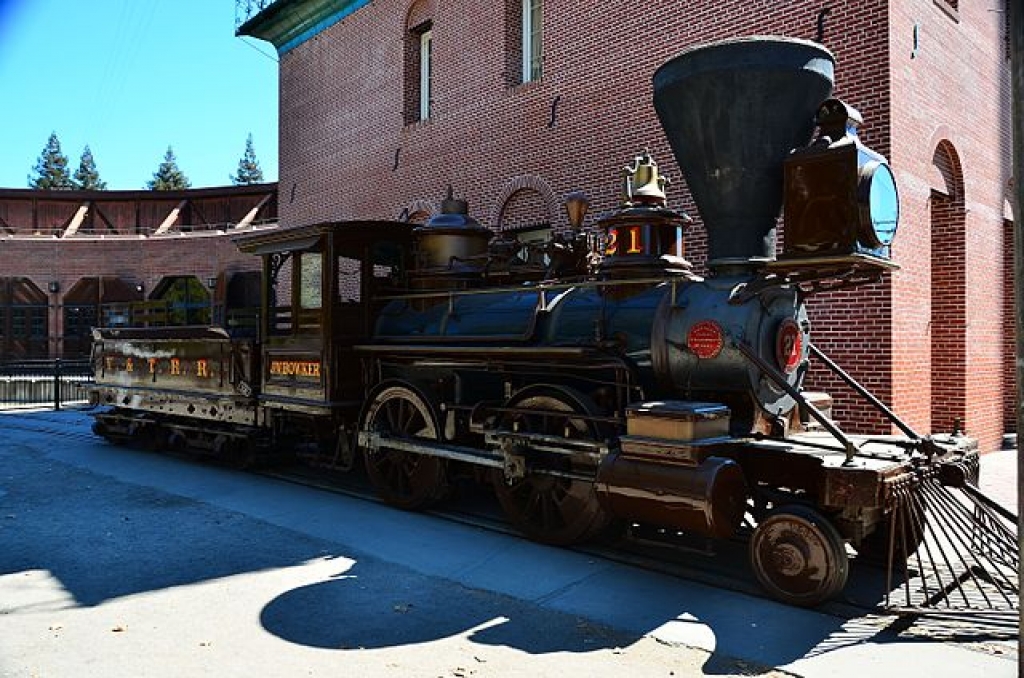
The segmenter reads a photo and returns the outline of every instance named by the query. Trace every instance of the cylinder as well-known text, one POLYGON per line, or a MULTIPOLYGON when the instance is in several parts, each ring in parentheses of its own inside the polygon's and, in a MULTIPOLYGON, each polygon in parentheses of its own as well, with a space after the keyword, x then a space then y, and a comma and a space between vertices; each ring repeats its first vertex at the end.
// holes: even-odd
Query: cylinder
POLYGON ((653 77, 654 106, 709 236, 709 264, 730 264, 757 259, 774 259, 776 224, 783 200, 783 162, 792 149, 806 145, 812 137, 816 108, 832 93, 834 58, 824 47, 808 41, 775 37, 755 37, 716 43, 689 49, 661 66, 653 77))
POLYGON ((597 491, 607 509, 617 517, 627 521, 676 529, 690 534, 722 538, 730 537, 739 526, 746 508, 746 486, 742 470, 734 460, 710 456, 698 465, 674 464, 613 454, 606 458, 598 472, 597 491))

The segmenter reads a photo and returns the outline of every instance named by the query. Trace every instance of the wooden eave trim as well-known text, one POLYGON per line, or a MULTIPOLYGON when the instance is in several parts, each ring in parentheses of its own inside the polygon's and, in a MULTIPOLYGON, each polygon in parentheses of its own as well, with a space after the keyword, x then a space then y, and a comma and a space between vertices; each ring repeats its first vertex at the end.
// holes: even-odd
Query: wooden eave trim
POLYGON ((254 16, 236 29, 236 35, 245 35, 269 41, 275 46, 280 54, 286 53, 368 4, 372 0, 279 0, 254 16))

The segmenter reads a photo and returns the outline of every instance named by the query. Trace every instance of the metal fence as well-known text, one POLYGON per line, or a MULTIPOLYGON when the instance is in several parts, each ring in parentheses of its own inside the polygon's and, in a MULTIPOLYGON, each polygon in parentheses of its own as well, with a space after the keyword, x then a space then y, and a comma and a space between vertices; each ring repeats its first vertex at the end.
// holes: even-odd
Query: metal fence
POLYGON ((92 368, 88 360, 57 360, 28 360, 0 362, 0 409, 34 406, 44 406, 59 409, 63 406, 85 404, 88 399, 88 388, 93 382, 92 368))

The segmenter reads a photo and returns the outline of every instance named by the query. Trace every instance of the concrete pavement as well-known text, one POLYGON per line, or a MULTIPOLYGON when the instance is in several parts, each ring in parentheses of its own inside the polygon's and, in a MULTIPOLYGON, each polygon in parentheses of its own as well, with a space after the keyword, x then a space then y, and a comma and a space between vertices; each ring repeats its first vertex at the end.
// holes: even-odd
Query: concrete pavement
POLYGON ((1016 642, 1004 631, 958 643, 932 629, 893 627, 891 619, 868 617, 849 621, 652 573, 422 515, 399 512, 375 504, 268 479, 107 445, 88 434, 88 420, 81 412, 0 414, 0 676, 382 675, 467 677, 545 675, 630 676, 792 674, 804 676, 922 675, 934 678, 985 673, 987 678, 1016 675, 1016 642))

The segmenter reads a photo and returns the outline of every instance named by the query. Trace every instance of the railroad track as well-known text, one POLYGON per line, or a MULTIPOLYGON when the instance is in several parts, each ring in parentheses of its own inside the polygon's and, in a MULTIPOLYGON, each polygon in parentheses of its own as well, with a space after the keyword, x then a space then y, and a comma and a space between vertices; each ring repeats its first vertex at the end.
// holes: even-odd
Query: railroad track
MULTIPOLYGON (((845 637, 862 633, 865 640, 893 634, 937 641, 976 643, 980 651, 1015 652, 1015 647, 997 643, 1015 640, 1019 635, 1017 612, 961 613, 933 613, 926 616, 898 615, 880 610, 882 571, 854 561, 845 599, 830 601, 818 606, 815 611, 842 620, 844 629, 853 621, 855 631, 844 631, 845 637)), ((571 548, 589 556, 756 597, 767 597, 755 582, 746 563, 745 534, 728 541, 693 541, 671 535, 636 533, 624 538, 607 539, 571 548)), ((480 486, 460 485, 453 498, 427 513, 439 519, 513 536, 520 536, 504 520, 495 500, 480 486)), ((342 474, 304 466, 296 465, 246 471, 272 479, 381 504, 362 472, 342 474)), ((91 442, 101 442, 91 431, 91 420, 83 410, 65 412, 34 412, 26 416, 0 416, 0 431, 5 429, 91 442)), ((203 463, 195 455, 175 455, 189 463, 203 463)))

